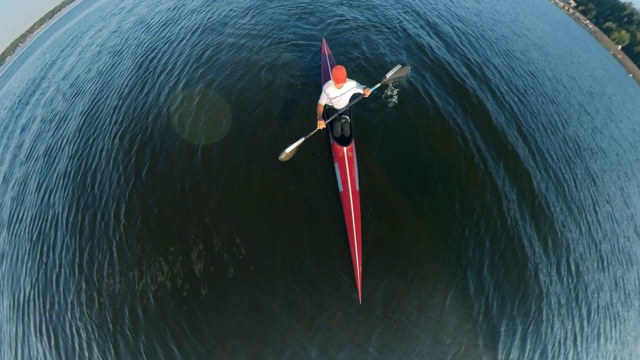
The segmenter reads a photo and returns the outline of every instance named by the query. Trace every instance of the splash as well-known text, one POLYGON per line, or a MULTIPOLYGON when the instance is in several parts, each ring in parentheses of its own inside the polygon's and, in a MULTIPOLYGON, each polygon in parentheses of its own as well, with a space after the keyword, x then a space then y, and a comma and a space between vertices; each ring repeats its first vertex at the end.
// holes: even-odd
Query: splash
POLYGON ((388 107, 390 108, 394 106, 398 103, 398 96, 399 88, 395 88, 392 82, 385 91, 383 95, 383 99, 387 100, 388 107))

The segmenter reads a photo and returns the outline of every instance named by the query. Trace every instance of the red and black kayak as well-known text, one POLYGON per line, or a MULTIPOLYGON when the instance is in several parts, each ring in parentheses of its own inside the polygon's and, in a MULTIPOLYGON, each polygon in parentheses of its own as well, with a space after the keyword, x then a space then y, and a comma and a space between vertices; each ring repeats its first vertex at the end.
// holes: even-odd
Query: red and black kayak
MULTIPOLYGON (((334 166, 337 179, 339 193, 343 209, 350 248, 359 302, 362 303, 362 246, 361 223, 360 194, 359 185, 358 170, 353 128, 348 136, 342 135, 336 138, 330 130, 331 124, 327 124, 334 166)), ((324 38, 323 37, 321 56, 321 74, 322 86, 331 79, 331 70, 336 64, 333 56, 324 38)), ((330 115, 326 108, 323 115, 325 120, 329 120, 330 115)), ((343 112, 352 119, 350 109, 343 112)), ((352 126, 350 120, 348 126, 352 126)))
MULTIPOLYGON (((350 107, 363 98, 363 93, 340 110, 325 107, 323 114, 326 123, 330 128, 330 122, 340 115, 342 130, 340 136, 334 136, 333 131, 328 131, 339 193, 343 209, 350 248, 359 302, 362 303, 362 246, 361 223, 360 196, 357 160, 351 120, 352 116, 350 107)), ((321 74, 322 86, 331 79, 331 70, 336 64, 333 56, 325 40, 323 38, 321 56, 321 74)), ((411 70, 410 66, 398 64, 388 72, 382 80, 370 89, 371 93, 380 86, 398 80, 407 76, 411 70)), ((286 148, 277 158, 281 161, 288 161, 296 152, 302 143, 318 131, 319 127, 315 129, 286 148)))

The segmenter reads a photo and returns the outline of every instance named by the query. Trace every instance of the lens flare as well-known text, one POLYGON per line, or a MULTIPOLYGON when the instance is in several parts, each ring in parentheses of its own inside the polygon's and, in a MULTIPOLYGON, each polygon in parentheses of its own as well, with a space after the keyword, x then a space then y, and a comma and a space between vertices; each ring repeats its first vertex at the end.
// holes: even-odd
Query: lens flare
POLYGON ((182 138, 191 143, 202 145, 212 144, 217 142, 226 136, 231 126, 232 120, 230 108, 226 101, 214 91, 204 88, 189 88, 180 93, 176 98, 170 109, 171 120, 173 125, 182 138))

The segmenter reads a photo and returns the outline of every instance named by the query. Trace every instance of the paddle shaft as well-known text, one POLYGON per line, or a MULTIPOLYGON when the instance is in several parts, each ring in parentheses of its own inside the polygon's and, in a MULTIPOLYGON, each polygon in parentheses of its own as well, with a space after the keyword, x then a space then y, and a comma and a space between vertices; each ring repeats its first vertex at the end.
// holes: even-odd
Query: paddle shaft
MULTIPOLYGON (((339 110, 327 120, 325 120, 325 125, 332 121, 333 120, 339 115, 345 111, 357 102, 361 100, 364 96, 365 95, 361 94, 358 97, 349 103, 343 108, 339 110)), ((315 133, 321 129, 317 128, 304 137, 305 140, 315 134, 315 133)), ((371 93, 377 89, 382 83, 383 82, 380 82, 371 88, 371 93)))
MULTIPOLYGON (((385 78, 371 88, 371 92, 375 91, 380 85, 405 76, 410 72, 410 66, 408 65, 403 66, 399 64, 397 65, 385 75, 385 78)), ((316 127, 316 128, 308 134, 286 148, 279 156, 279 161, 287 161, 294 155, 298 148, 303 142, 316 133, 320 129, 316 127)), ((328 119, 325 121, 325 125, 334 119, 364 97, 362 93, 359 97, 352 101, 346 106, 338 111, 328 119)))

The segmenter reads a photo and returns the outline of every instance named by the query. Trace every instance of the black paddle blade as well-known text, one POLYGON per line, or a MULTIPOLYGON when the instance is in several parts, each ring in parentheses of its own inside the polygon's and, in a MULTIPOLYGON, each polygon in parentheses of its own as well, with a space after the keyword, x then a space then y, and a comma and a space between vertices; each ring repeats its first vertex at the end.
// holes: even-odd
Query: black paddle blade
POLYGON ((287 161, 292 158, 295 154, 299 147, 306 139, 304 136, 283 151, 281 153, 278 158, 281 162, 287 161))
POLYGON ((384 79, 383 83, 390 83, 405 77, 410 73, 411 69, 410 65, 404 65, 397 70, 391 73, 384 79))
POLYGON ((279 155, 278 159, 283 162, 287 161, 292 158, 295 153, 297 150, 297 148, 290 152, 284 151, 279 155))

